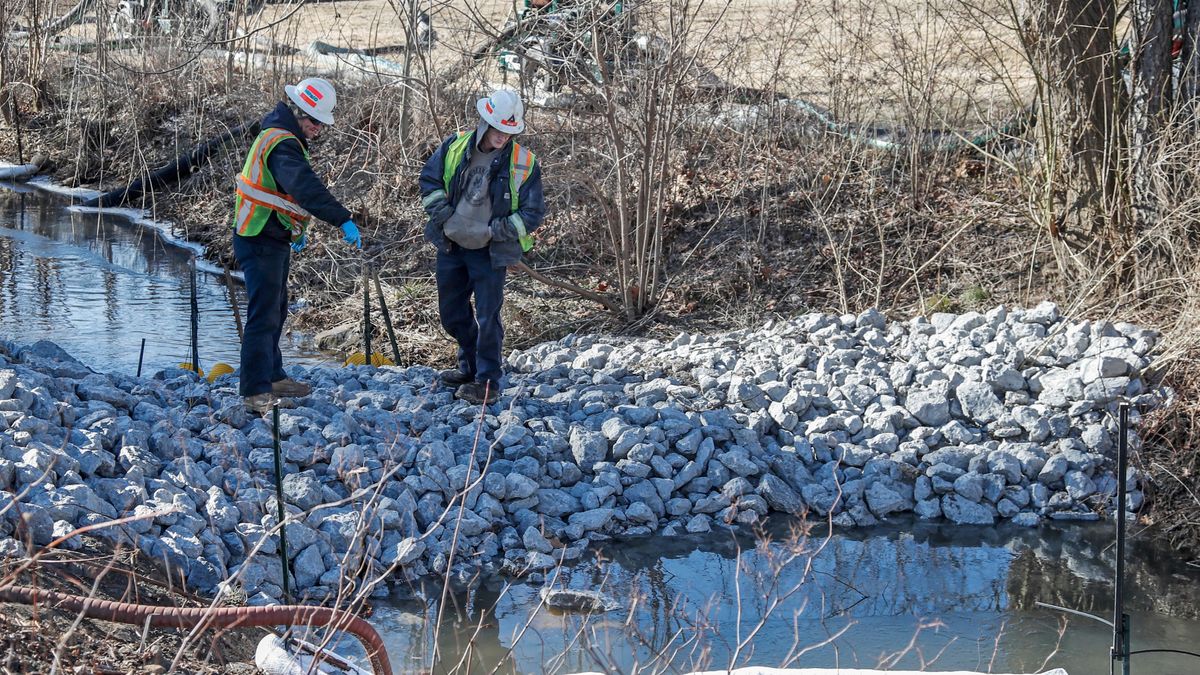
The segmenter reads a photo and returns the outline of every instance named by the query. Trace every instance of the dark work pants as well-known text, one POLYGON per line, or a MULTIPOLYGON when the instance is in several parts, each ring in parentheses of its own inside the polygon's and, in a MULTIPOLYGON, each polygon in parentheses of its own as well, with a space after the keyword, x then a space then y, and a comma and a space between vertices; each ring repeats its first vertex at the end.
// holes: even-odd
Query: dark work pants
POLYGON ((240 394, 250 396, 271 391, 273 382, 285 379, 279 342, 288 308, 287 283, 290 261, 290 247, 285 243, 260 237, 242 237, 234 234, 233 251, 244 274, 248 300, 248 308, 241 350, 240 394))
POLYGON ((438 252, 436 274, 440 317, 443 328, 458 342, 458 366, 461 371, 472 376, 479 382, 492 382, 494 387, 499 385, 502 374, 501 363, 503 332, 500 316, 507 268, 493 268, 488 247, 472 251, 450 243, 450 253, 438 252), (474 310, 470 303, 474 295, 474 310))

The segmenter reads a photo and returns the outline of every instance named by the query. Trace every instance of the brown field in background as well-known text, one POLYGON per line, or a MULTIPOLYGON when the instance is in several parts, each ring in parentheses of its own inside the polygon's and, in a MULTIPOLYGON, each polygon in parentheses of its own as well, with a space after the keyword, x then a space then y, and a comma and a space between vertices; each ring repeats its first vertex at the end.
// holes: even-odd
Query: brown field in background
MULTIPOLYGON (((1022 56, 1003 3, 987 0, 977 4, 954 0, 885 0, 881 2, 822 0, 739 0, 730 3, 711 1, 693 3, 696 39, 703 39, 702 64, 729 82, 803 98, 860 123, 918 123, 931 127, 980 127, 1005 118, 1031 102, 1033 83, 1022 56), (922 119, 913 119, 912 109, 920 107, 922 119)), ((262 29, 275 40, 303 49, 314 41, 358 49, 405 44, 405 28, 399 16, 403 0, 357 0, 303 5, 271 4, 242 24, 247 32, 262 29)), ((430 16, 439 40, 430 57, 434 66, 453 63, 499 31, 513 13, 514 3, 497 0, 457 2, 435 2, 430 16)), ((667 4, 652 2, 637 8, 640 17, 667 4)))

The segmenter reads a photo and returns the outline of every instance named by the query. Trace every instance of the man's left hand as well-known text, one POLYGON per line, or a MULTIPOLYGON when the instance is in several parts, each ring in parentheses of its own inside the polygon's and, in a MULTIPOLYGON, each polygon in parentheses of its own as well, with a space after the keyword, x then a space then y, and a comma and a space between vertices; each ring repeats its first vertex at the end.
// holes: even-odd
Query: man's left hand
POLYGON ((299 238, 295 241, 291 243, 291 247, 292 251, 296 253, 300 253, 306 247, 308 242, 306 233, 299 238))
POLYGON ((494 218, 489 222, 493 240, 499 242, 515 241, 520 237, 509 217, 494 218))

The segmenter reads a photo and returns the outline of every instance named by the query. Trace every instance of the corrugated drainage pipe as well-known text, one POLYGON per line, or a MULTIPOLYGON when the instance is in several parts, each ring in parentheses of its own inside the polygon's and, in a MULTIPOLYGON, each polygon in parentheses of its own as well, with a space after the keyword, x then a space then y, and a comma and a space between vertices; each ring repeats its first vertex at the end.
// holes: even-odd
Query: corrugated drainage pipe
POLYGON ((352 633, 362 642, 369 656, 375 675, 393 675, 382 638, 368 622, 350 613, 332 608, 294 605, 249 607, 209 607, 187 608, 132 604, 17 586, 0 587, 0 601, 35 605, 40 603, 51 604, 86 617, 142 626, 148 621, 151 627, 191 628, 201 624, 219 628, 276 626, 280 625, 329 626, 352 633))

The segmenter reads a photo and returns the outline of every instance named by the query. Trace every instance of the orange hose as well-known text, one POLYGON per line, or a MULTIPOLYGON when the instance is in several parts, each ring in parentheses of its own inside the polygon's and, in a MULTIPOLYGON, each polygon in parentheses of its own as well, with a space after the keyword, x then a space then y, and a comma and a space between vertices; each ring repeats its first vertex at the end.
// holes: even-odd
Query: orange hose
POLYGON ((149 619, 149 626, 190 628, 203 624, 207 627, 227 628, 249 626, 295 625, 330 627, 350 632, 362 642, 368 653, 374 673, 378 675, 392 675, 389 659, 381 637, 368 622, 351 613, 332 608, 294 605, 250 607, 206 607, 188 608, 132 604, 17 586, 0 587, 0 601, 26 604, 51 603, 68 611, 82 614, 86 617, 142 626, 149 619))

